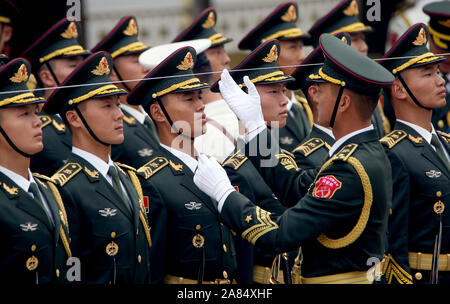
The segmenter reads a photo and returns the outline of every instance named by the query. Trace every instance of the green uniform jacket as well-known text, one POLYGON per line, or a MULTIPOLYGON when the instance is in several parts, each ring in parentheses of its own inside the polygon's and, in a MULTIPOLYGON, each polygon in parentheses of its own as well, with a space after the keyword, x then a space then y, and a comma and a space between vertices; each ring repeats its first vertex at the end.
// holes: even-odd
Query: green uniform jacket
POLYGON ((121 182, 124 186, 131 201, 133 208, 132 213, 126 206, 106 179, 88 162, 75 154, 71 154, 67 164, 56 173, 52 178, 58 185, 66 208, 71 231, 73 255, 80 258, 81 266, 81 283, 86 284, 92 283, 99 284, 142 284, 149 283, 150 278, 149 259, 150 244, 151 242, 149 228, 140 196, 137 191, 141 191, 138 179, 131 167, 116 164, 121 182))
POLYGON ((66 263, 71 254, 69 243, 69 231, 65 210, 55 185, 47 177, 33 174, 39 188, 45 198, 52 213, 55 225, 51 223, 43 207, 9 178, 0 172, 0 206, 1 210, 0 227, 0 239, 2 243, 2 250, 0 250, 0 284, 17 284, 24 285, 48 283, 61 283, 66 282, 66 263))
POLYGON ((139 122, 132 116, 124 110, 122 109, 125 116, 123 125, 124 129, 124 142, 119 145, 112 145, 112 153, 111 158, 115 161, 137 168, 138 168, 154 158, 154 152, 160 149, 159 140, 154 138, 151 134, 147 126, 139 122))
POLYGON ((378 139, 376 132, 372 130, 361 133, 349 139, 343 144, 343 148, 324 164, 315 181, 305 197, 300 200, 294 207, 290 208, 280 216, 274 216, 253 204, 238 192, 232 192, 225 201, 221 213, 221 218, 224 223, 255 245, 276 252, 290 251, 302 246, 303 253, 302 274, 305 278, 354 271, 364 271, 370 268, 369 258, 377 258, 381 260, 385 251, 388 211, 391 201, 391 169, 388 160, 378 139))
MULTIPOLYGON (((234 188, 245 196, 256 205, 275 214, 281 214, 287 209, 281 203, 246 156, 242 154, 239 150, 235 150, 222 164, 234 188)), ((238 271, 237 283, 253 283, 253 264, 270 267, 275 256, 274 254, 269 254, 262 252, 259 248, 255 248, 237 234, 235 241, 237 255, 238 271)))
POLYGON ((331 147, 335 142, 334 138, 330 136, 326 133, 313 125, 312 129, 308 136, 304 139, 302 143, 293 150, 291 151, 294 155, 294 159, 299 169, 305 169, 320 168, 329 157, 329 151, 331 147))
MULTIPOLYGON (((413 129, 401 122, 397 122, 393 131, 381 140, 384 146, 392 167, 393 187, 392 212, 389 219, 389 252, 391 256, 389 265, 386 274, 387 283, 404 283, 419 282, 413 277, 418 272, 422 272, 421 282, 429 282, 429 271, 414 270, 409 267, 408 252, 418 252, 432 254, 439 221, 438 215, 434 211, 435 204, 440 201, 447 207, 450 202, 450 173, 431 146, 413 129)), ((450 253, 450 220, 449 211, 445 208, 442 217, 443 228, 442 233, 441 254, 450 253)), ((450 283, 449 271, 439 271, 440 281, 444 283, 450 283)), ((442 143, 450 155, 450 151, 448 143, 450 136, 445 137, 439 136, 442 143)))
POLYGON ((216 204, 205 194, 196 187, 193 181, 193 174, 187 165, 171 153, 161 148, 153 160, 141 167, 138 171, 144 194, 144 200, 148 201, 148 217, 152 228, 151 233, 153 244, 150 259, 152 267, 152 283, 163 283, 165 274, 194 280, 198 280, 203 272, 203 281, 213 281, 217 279, 234 279, 236 272, 236 264, 235 251, 231 231, 219 221, 219 215, 216 204))
POLYGON ((42 122, 43 141, 44 149, 40 152, 32 156, 30 166, 31 171, 48 176, 52 176, 58 169, 65 165, 72 148, 72 138, 70 132, 66 127, 64 123, 60 117, 56 115, 50 115, 43 112, 39 115, 42 122))

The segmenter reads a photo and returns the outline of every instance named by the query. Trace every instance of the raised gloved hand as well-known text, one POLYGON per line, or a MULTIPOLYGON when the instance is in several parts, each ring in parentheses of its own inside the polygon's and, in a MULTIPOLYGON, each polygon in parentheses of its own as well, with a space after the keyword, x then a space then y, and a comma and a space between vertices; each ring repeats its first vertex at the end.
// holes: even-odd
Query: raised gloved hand
POLYGON ((219 84, 220 91, 222 96, 230 108, 244 125, 248 134, 265 128, 265 123, 259 94, 254 84, 250 80, 248 76, 244 76, 243 80, 248 90, 248 94, 243 91, 236 83, 227 70, 223 70, 219 84))
POLYGON ((226 172, 214 158, 209 158, 203 154, 198 157, 198 165, 194 175, 193 181, 198 188, 213 199, 217 201, 219 205, 219 212, 225 200, 231 192, 235 191, 231 184, 226 172))

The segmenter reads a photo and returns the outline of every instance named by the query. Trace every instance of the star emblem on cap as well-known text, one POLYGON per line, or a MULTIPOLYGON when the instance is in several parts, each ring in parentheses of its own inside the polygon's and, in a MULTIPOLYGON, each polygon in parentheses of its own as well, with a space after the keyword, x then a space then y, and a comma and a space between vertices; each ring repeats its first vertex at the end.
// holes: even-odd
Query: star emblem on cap
POLYGON ((76 38, 78 37, 78 33, 76 25, 74 22, 70 22, 66 30, 62 33, 61 34, 62 37, 67 39, 76 38))
POLYGON ((297 20, 297 17, 295 7, 292 5, 291 5, 283 16, 281 16, 281 19, 286 22, 293 22, 297 20))
POLYGON ((414 45, 419 46, 425 44, 427 41, 425 33, 425 30, 422 28, 421 28, 416 38, 413 42, 414 45))
POLYGON ((106 57, 102 57, 102 58, 96 68, 93 70, 92 71, 93 74, 96 75, 100 76, 105 74, 109 74, 110 72, 109 66, 106 57))
POLYGON ((277 46, 275 45, 273 45, 271 49, 265 58, 263 58, 263 61, 268 63, 276 61, 278 58, 278 53, 277 46))
POLYGON ((208 15, 207 19, 206 20, 202 25, 203 28, 208 29, 214 26, 215 24, 215 17, 213 12, 210 12, 208 15))
POLYGON ((14 75, 14 76, 11 77, 10 80, 15 83, 19 83, 26 82, 28 78, 27 68, 26 68, 25 64, 22 64, 14 75))
POLYGON ((192 53, 188 52, 181 63, 176 67, 180 70, 187 70, 193 68, 194 65, 192 53))
POLYGON ((359 11, 358 6, 356 2, 356 0, 353 0, 345 10, 343 10, 343 13, 348 16, 355 16, 359 14, 359 11))
POLYGON ((134 19, 130 19, 130 20, 127 27, 123 32, 125 35, 130 36, 138 35, 138 31, 137 27, 136 22, 134 19))

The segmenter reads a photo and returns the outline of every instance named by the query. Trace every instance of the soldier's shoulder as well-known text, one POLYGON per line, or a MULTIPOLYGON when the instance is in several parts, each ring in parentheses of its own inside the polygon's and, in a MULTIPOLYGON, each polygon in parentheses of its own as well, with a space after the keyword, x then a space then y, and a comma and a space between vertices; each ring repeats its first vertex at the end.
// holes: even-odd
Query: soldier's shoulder
POLYGON ((450 134, 447 133, 442 131, 437 130, 436 132, 448 143, 450 143, 450 134))
POLYGON ((137 169, 137 173, 145 179, 149 179, 154 176, 169 164, 169 160, 166 158, 161 156, 157 156, 139 168, 137 169))
POLYGON ((357 149, 359 145, 355 143, 351 143, 346 145, 342 148, 335 154, 333 156, 331 159, 333 161, 342 161, 347 162, 357 149))
POLYGON ((249 159, 239 150, 236 151, 236 152, 231 155, 227 158, 225 160, 222 164, 223 167, 227 167, 233 169, 233 170, 237 170, 249 159))
POLYGON ((62 187, 75 177, 78 173, 82 171, 82 165, 76 162, 69 162, 55 173, 51 178, 53 181, 55 183, 62 187))
POLYGON ((413 144, 414 145, 419 145, 419 146, 423 145, 423 138, 419 136, 415 136, 403 130, 394 130, 382 138, 381 137, 380 141, 386 148, 390 150, 395 149, 395 147, 399 147, 400 145, 398 144, 405 142, 409 142, 413 144))
POLYGON ((316 151, 318 151, 321 147, 325 147, 330 150, 330 146, 322 139, 318 138, 310 138, 310 139, 299 145, 291 152, 294 153, 298 153, 306 157, 310 156, 312 154, 316 151))

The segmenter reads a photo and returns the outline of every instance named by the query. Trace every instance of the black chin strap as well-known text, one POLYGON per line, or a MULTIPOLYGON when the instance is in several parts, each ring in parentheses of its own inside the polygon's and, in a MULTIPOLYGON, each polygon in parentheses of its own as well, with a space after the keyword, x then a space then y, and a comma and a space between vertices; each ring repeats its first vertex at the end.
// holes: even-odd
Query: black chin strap
POLYGON ((30 158, 32 155, 26 153, 20 150, 12 141, 0 125, 0 132, 9 144, 14 150, 20 154, 25 157, 30 158))
POLYGON ((419 103, 419 102, 409 88, 403 78, 400 74, 399 72, 397 75, 396 75, 409 95, 416 105, 424 109, 428 110, 432 110, 433 109, 424 106, 419 103))
POLYGON ((123 79, 118 71, 118 69, 114 66, 116 65, 113 65, 113 69, 117 75, 117 76, 128 93, 132 91, 131 90, 127 85, 125 81, 123 79))
POLYGON ((102 144, 106 146, 110 146, 110 144, 104 142, 99 139, 92 130, 87 123, 78 107, 79 106, 75 106, 75 110, 79 116, 83 123, 86 128, 91 136, 97 141, 102 144))
POLYGON ((158 97, 157 101, 159 105, 162 110, 168 121, 171 126, 172 129, 179 135, 190 139, 193 140, 196 138, 189 136, 188 136, 184 134, 176 128, 173 122, 165 108, 162 103, 160 99, 158 97))
POLYGON ((330 122, 330 127, 332 128, 334 125, 335 120, 337 113, 338 108, 342 94, 343 94, 344 86, 340 86, 340 88, 338 94, 333 111, 332 116, 330 122))
POLYGON ((56 75, 53 70, 50 64, 49 65, 49 61, 46 61, 45 64, 48 69, 50 72, 56 83, 59 88, 60 84, 60 83, 56 76, 56 75))

